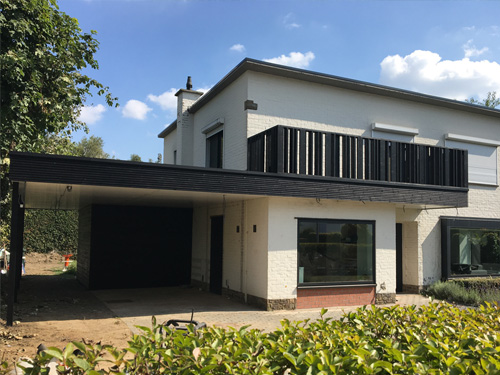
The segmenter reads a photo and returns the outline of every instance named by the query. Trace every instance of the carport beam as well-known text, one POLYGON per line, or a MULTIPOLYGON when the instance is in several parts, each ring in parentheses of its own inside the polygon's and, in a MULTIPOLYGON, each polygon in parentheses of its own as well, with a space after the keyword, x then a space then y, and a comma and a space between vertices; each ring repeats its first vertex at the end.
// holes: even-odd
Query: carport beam
POLYGON ((17 296, 21 275, 22 267, 24 220, 24 205, 19 190, 19 182, 13 182, 12 199, 11 233, 10 254, 9 283, 9 288, 7 302, 7 315, 6 320, 7 326, 12 326, 13 324, 14 303, 17 302, 17 296))

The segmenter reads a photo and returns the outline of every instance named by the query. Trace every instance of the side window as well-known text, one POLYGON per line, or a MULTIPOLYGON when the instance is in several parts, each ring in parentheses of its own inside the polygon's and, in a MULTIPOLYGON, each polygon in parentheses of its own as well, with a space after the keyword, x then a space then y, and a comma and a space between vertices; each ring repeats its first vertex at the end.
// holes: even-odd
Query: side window
POLYGON ((447 134, 445 137, 445 146, 453 148, 466 149, 468 152, 468 167, 469 183, 473 184, 492 185, 497 185, 497 148, 500 144, 498 141, 460 135, 454 134, 447 134))
POLYGON ((206 163, 207 167, 214 168, 223 168, 223 132, 222 130, 207 138, 206 145, 206 163))

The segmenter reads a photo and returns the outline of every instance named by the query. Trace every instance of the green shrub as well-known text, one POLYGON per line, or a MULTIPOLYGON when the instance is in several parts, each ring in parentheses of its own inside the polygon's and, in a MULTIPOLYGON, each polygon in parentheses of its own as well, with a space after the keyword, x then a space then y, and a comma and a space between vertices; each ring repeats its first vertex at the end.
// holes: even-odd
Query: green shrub
POLYGON ((476 279, 458 279, 441 282, 437 282, 428 287, 424 292, 425 295, 433 297, 437 299, 473 306, 477 306, 485 302, 500 302, 500 291, 497 285, 500 285, 500 280, 488 278, 476 279))
POLYGON ((26 369, 26 374, 39 374, 47 363, 55 357, 60 364, 60 374, 288 374, 496 374, 500 374, 500 311, 498 306, 486 304, 477 309, 460 309, 446 303, 432 304, 418 308, 414 306, 404 307, 397 306, 381 308, 375 306, 365 307, 346 314, 339 321, 322 318, 317 321, 293 322, 284 319, 281 329, 268 333, 246 327, 239 329, 208 328, 194 332, 191 326, 187 334, 162 327, 153 320, 152 328, 140 327, 142 334, 133 336, 127 349, 121 350, 108 346, 97 346, 75 343, 63 350, 52 348, 32 359, 33 369, 26 369), (104 353, 112 358, 105 368, 104 353), (75 347, 80 350, 82 354, 72 354, 75 347))

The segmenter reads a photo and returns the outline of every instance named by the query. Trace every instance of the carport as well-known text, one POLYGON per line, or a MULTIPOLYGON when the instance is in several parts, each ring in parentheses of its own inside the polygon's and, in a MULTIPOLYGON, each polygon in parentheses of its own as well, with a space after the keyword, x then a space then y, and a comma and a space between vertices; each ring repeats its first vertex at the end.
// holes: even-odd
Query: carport
MULTIPOLYGON (((190 253, 201 244, 212 249, 212 233, 202 236, 194 230, 193 210, 209 206, 237 204, 268 197, 308 198, 337 200, 386 202, 394 199, 407 205, 414 204, 418 205, 433 199, 451 199, 464 193, 410 184, 394 184, 384 181, 367 181, 333 177, 244 171, 100 159, 12 152, 10 156, 10 180, 12 184, 11 258, 7 307, 7 324, 12 325, 14 308, 20 283, 23 246, 24 214, 25 209, 79 209, 79 241, 77 278, 82 284, 91 289, 114 288, 177 286, 201 281, 190 274, 196 269, 190 253)), ((213 278, 218 261, 208 253, 204 259, 205 285, 222 282, 222 272, 217 274, 220 280, 213 278)), ((223 208, 213 217, 227 223, 231 233, 243 236, 245 232, 236 222, 237 218, 226 216, 223 208)), ((254 248, 262 252, 262 263, 254 264, 259 271, 266 266, 268 250, 266 237, 263 244, 256 242, 254 248)), ((257 232, 257 226, 249 222, 246 231, 250 231, 260 240, 264 231, 257 232)), ((267 284, 261 288, 265 291, 253 299, 266 303, 267 284)), ((243 266, 232 269, 234 276, 243 275, 244 270, 243 266)), ((255 259, 256 254, 249 250, 242 259, 255 259)), ((231 291, 237 294, 247 293, 241 286, 231 291)), ((266 218, 260 222, 265 226, 266 218)), ((255 206, 254 213, 260 208, 255 206)))
POLYGON ((10 177, 13 196, 11 227, 11 263, 7 304, 7 325, 13 325, 13 311, 21 281, 21 266, 23 251, 24 213, 26 209, 49 209, 64 210, 73 209, 79 211, 78 280, 89 289, 176 286, 190 284, 192 225, 192 208, 196 206, 251 198, 252 185, 244 186, 245 173, 235 173, 214 169, 184 167, 169 165, 12 152, 11 157, 10 177))

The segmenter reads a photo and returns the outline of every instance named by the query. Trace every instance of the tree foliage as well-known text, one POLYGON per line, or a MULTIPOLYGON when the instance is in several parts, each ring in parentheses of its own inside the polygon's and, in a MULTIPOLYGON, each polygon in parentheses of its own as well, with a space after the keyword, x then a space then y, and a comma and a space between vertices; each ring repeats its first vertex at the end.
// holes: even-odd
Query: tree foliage
POLYGON ((137 154, 132 154, 131 153, 130 158, 131 161, 140 162, 142 161, 141 157, 137 154))
POLYGON ((95 94, 104 96, 108 105, 117 105, 116 100, 103 84, 83 73, 83 69, 98 69, 98 63, 94 57, 99 45, 95 37, 95 30, 88 33, 82 32, 77 20, 59 10, 56 0, 0 0, 0 64, 2 71, 0 78, 1 131, 0 136, 0 213, 2 228, 0 235, 4 242, 8 237, 8 231, 10 207, 9 184, 6 176, 9 166, 8 153, 13 150, 22 151, 72 154, 67 150, 73 147, 67 136, 77 129, 87 129, 86 125, 78 119, 81 108, 89 97, 95 94))
POLYGON ((0 0, 0 26, 1 30, 0 61, 2 67, 1 88, 2 136, 0 140, 1 158, 6 157, 10 150, 32 151, 38 140, 49 134, 69 133, 73 130, 87 127, 77 119, 81 109, 87 97, 92 95, 94 89, 100 95, 104 95, 109 106, 117 101, 102 84, 81 72, 86 68, 98 69, 98 62, 93 58, 99 45, 94 36, 95 32, 83 33, 76 19, 60 11, 55 0, 0 0))
POLYGON ((83 137, 82 140, 75 145, 74 155, 77 156, 93 158, 105 158, 103 159, 109 158, 109 154, 103 151, 104 142, 101 137, 93 136, 88 137, 90 138, 83 137))
POLYGON ((500 106, 500 97, 497 97, 497 93, 495 91, 491 92, 488 92, 487 97, 480 101, 472 97, 469 99, 465 101, 472 104, 487 106, 485 107, 495 108, 500 106))

